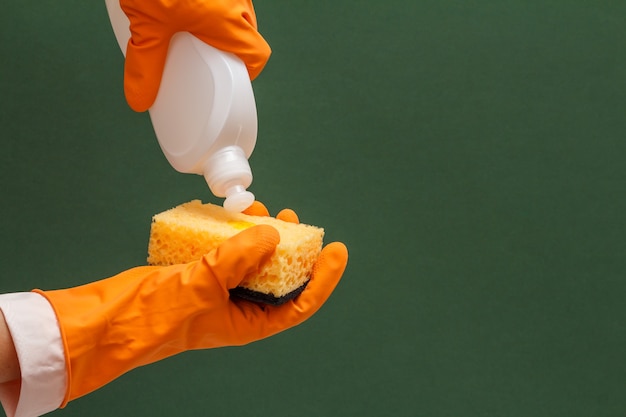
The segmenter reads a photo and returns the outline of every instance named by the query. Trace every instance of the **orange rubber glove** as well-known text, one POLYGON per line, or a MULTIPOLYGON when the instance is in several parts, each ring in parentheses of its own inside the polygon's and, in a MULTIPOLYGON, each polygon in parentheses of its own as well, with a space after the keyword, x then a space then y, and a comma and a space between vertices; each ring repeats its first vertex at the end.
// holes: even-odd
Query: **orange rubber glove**
MULTIPOLYGON (((35 290, 50 302, 58 319, 65 348, 68 384, 62 407, 72 400, 95 390, 130 370, 188 350, 241 345, 268 337, 301 323, 314 314, 328 298, 340 280, 347 263, 348 254, 345 245, 337 241, 326 246, 315 264, 311 279, 305 290, 296 298, 280 306, 265 306, 229 297, 229 289, 236 287, 247 274, 255 272, 270 257, 279 241, 279 233, 269 225, 258 225, 242 231, 196 262, 165 267, 147 266, 134 268, 104 280, 69 289, 50 291, 35 290)), ((281 214, 284 220, 297 222, 297 215, 288 209, 281 214)), ((252 211, 264 206, 252 205, 252 211)))
POLYGON ((187 31, 213 47, 236 55, 246 64, 251 80, 261 72, 267 61, 271 52, 269 46, 257 30, 256 16, 251 0, 120 0, 120 5, 130 21, 131 38, 127 47, 125 66, 124 86, 126 98, 131 108, 136 111, 145 111, 154 103, 159 87, 170 40, 176 32, 187 31))

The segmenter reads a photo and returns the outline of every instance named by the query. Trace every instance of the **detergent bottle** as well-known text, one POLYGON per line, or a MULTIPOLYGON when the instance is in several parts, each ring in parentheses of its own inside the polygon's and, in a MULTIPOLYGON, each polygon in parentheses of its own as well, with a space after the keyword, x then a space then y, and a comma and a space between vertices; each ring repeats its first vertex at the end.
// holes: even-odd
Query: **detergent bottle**
MULTIPOLYGON (((148 110, 157 139, 168 162, 179 172, 203 175, 212 193, 217 197, 224 198, 224 209, 240 213, 254 202, 254 195, 247 190, 252 181, 252 173, 248 160, 255 146, 257 133, 257 117, 255 101, 251 83, 245 64, 233 54, 218 50, 201 41, 187 32, 179 32, 172 37, 159 90, 155 102, 148 110)), ((119 0, 105 0, 112 26, 123 55, 130 37, 129 21, 119 4, 119 0)))

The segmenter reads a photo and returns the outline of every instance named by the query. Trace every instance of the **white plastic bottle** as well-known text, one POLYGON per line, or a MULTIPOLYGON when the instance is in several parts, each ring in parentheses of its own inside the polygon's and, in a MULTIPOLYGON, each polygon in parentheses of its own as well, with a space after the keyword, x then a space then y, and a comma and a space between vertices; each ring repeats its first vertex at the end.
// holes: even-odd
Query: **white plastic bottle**
MULTIPOLYGON (((224 207, 230 211, 242 211, 254 202, 254 195, 247 190, 253 180, 248 160, 255 146, 257 133, 257 115, 253 91, 247 70, 243 62, 233 54, 221 51, 206 44, 187 32, 178 32, 171 40, 159 92, 149 112, 156 135, 162 150, 170 164, 179 172, 204 175, 211 191, 215 196, 225 198, 224 207)), ((130 36, 129 21, 119 5, 119 0, 105 0, 112 26, 121 50, 125 56, 127 43, 130 36)))

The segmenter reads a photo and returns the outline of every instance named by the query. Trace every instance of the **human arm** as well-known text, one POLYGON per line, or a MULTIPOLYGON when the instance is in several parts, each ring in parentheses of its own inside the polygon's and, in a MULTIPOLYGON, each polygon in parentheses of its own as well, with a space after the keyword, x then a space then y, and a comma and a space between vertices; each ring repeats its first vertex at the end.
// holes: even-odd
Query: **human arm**
POLYGON ((231 298, 229 292, 247 275, 257 270, 271 256, 279 239, 277 231, 268 225, 259 225, 242 231, 196 262, 168 267, 138 267, 102 281, 64 290, 38 292, 46 297, 56 312, 65 345, 65 356, 69 383, 62 406, 72 400, 95 390, 130 370, 188 350, 243 345, 275 334, 301 323, 315 313, 332 293, 342 274, 347 262, 347 250, 343 244, 336 242, 325 246, 316 264, 307 289, 297 298, 277 307, 260 305, 250 302, 231 298))
POLYGON ((6 325, 5 337, 10 337, 14 352, 9 349, 5 364, 12 370, 3 376, 4 382, 0 383, 0 401, 7 417, 30 417, 42 415, 59 407, 63 398, 67 383, 63 345, 60 331, 53 309, 43 296, 32 292, 0 293, 0 309, 6 325), (14 351, 20 364, 15 363, 14 351), (16 379, 15 365, 19 372, 16 379))
POLYGON ((148 2, 141 0, 120 0, 120 5, 130 22, 131 37, 126 48, 124 87, 126 97, 130 107, 137 111, 145 111, 153 104, 158 91, 171 37, 177 32, 184 31, 189 32, 201 40, 218 49, 235 54, 245 63, 251 79, 256 78, 266 64, 271 52, 270 47, 258 31, 256 15, 251 0, 155 0, 148 2))
POLYGON ((20 379, 20 369, 17 355, 11 335, 3 313, 0 310, 0 384, 20 379))
MULTIPOLYGON (((316 263, 309 285, 299 297, 282 306, 271 307, 229 298, 228 288, 236 286, 248 270, 258 267, 272 253, 277 240, 276 231, 267 226, 248 229, 205 257, 199 262, 171 267, 141 267, 128 270, 108 279, 65 290, 6 294, 0 295, 0 309, 7 317, 8 335, 13 335, 22 377, 0 384, 0 399, 8 417, 32 417, 52 411, 71 400, 94 390, 133 368, 157 361, 185 350, 244 344, 267 337, 299 324, 315 313, 330 295, 340 279, 347 262, 347 250, 342 243, 337 242, 327 245, 316 263), (176 309, 180 314, 171 314, 176 309)), ((265 207, 256 202, 247 212, 258 215, 268 215, 265 207)), ((286 210, 276 216, 284 220, 298 222, 294 211, 286 210)))

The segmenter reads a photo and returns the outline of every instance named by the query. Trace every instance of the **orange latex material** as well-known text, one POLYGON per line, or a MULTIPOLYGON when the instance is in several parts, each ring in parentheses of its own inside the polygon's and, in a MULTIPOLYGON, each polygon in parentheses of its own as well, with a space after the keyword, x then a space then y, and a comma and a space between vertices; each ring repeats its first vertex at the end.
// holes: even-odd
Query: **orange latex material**
POLYGON ((130 21, 131 38, 127 47, 125 66, 124 87, 126 98, 131 108, 137 111, 145 111, 153 104, 158 91, 170 40, 174 33, 181 31, 187 31, 208 44, 218 49, 235 54, 244 62, 252 80, 260 73, 268 60, 271 52, 269 46, 257 30, 257 20, 251 0, 120 0, 120 4, 130 21))
POLYGON ((348 253, 344 244, 337 242, 326 245, 316 263, 311 279, 305 291, 296 298, 280 306, 263 306, 247 301, 229 298, 229 290, 237 286, 246 275, 255 272, 270 257, 279 241, 278 232, 270 226, 260 225, 244 230, 196 262, 166 267, 145 266, 131 269, 111 278, 69 289, 50 291, 35 290, 49 300, 57 316, 65 347, 68 381, 67 391, 63 404, 95 390, 130 370, 188 350, 243 345, 273 335, 303 322, 315 313, 329 297, 339 281, 347 264, 348 253))
MULTIPOLYGON (((258 201, 254 201, 250 207, 243 211, 244 214, 256 216, 269 216, 269 212, 265 205, 258 201)), ((280 211, 276 216, 276 218, 285 221, 293 223, 299 223, 299 218, 295 212, 291 209, 286 208, 280 211)))

